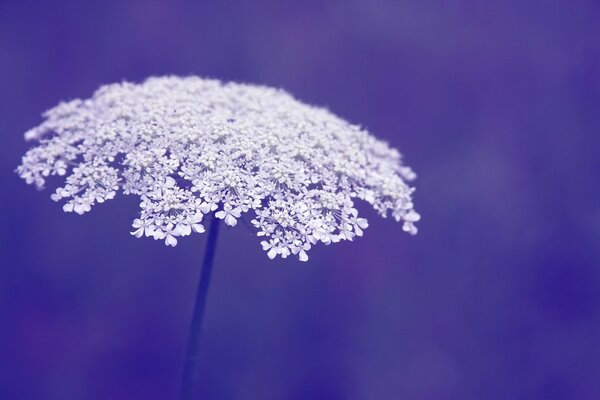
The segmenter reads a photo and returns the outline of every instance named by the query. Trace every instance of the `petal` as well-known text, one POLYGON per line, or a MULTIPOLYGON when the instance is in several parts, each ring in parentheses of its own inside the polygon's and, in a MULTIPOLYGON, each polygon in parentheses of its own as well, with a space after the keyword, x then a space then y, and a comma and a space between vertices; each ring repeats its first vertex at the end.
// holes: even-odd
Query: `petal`
POLYGON ((192 230, 191 226, 187 225, 180 224, 179 226, 178 224, 178 229, 181 236, 187 236, 191 234, 192 230))
POLYGON ((165 241, 166 245, 169 246, 175 247, 177 244, 177 240, 173 235, 167 234, 165 241))
POLYGON ((169 176, 167 176, 165 180, 165 187, 170 188, 176 186, 176 182, 175 179, 169 176))
POLYGON ((414 235, 417 233, 417 229, 412 222, 405 221, 402 228, 405 232, 411 233, 409 234, 414 235))
POLYGON ((237 224, 237 220, 231 214, 227 214, 225 217, 225 223, 230 226, 234 226, 237 224))
POLYGON ((299 254, 299 261, 305 262, 308 261, 308 257, 307 253, 303 250, 301 250, 299 254))
POLYGON ((131 232, 129 233, 137 238, 138 238, 142 237, 144 230, 143 228, 140 228, 133 232, 131 232))
POLYGON ((404 217, 405 220, 411 222, 415 222, 419 221, 421 217, 420 216, 418 213, 413 210, 412 210, 408 212, 404 217))
POLYGON ((195 224, 193 225, 192 226, 192 230, 197 233, 201 233, 205 232, 205 229, 203 225, 201 224, 195 224))
POLYGON ((211 205, 208 203, 203 203, 198 206, 198 207, 202 213, 206 214, 211 211, 211 205))
POLYGON ((271 248, 267 254, 270 259, 274 259, 278 252, 277 251, 275 248, 271 248))
POLYGON ((166 234, 161 230, 158 228, 151 233, 154 239, 156 240, 165 238, 166 234))
POLYGON ((219 211, 215 213, 215 217, 220 218, 218 219, 223 219, 225 218, 227 214, 223 211, 219 211))

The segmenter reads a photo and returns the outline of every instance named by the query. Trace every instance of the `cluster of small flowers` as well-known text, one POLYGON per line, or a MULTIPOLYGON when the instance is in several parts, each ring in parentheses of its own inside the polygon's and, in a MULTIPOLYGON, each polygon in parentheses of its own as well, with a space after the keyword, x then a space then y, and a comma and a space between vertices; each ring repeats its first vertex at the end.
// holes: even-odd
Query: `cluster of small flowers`
POLYGON ((118 190, 141 197, 141 215, 133 221, 134 237, 149 236, 175 247, 178 237, 204 232, 202 217, 211 212, 230 226, 235 226, 241 217, 252 210, 251 223, 265 240, 260 243, 270 258, 294 254, 304 261, 308 259, 306 251, 318 242, 327 244, 362 236, 367 220, 359 218, 353 199, 360 199, 369 203, 384 217, 390 214, 410 233, 417 233, 414 224, 420 217, 413 209, 411 197, 413 189, 405 183, 416 177, 410 169, 402 164, 400 154, 359 127, 342 120, 326 110, 301 103, 282 90, 245 84, 229 83, 192 77, 152 77, 141 84, 122 83, 103 86, 89 99, 62 103, 44 114, 44 122, 26 133, 26 139, 39 141, 39 145, 26 152, 17 171, 26 182, 42 188, 48 176, 67 176, 65 182, 52 196, 54 201, 67 200, 63 208, 67 212, 86 213, 94 205, 113 198, 118 190))

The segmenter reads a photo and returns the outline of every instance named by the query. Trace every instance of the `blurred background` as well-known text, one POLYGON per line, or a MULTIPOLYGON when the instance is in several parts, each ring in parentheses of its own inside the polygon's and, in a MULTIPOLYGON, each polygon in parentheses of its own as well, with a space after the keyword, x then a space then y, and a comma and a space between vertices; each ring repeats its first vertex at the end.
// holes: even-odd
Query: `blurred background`
POLYGON ((415 205, 423 217, 416 237, 403 233, 400 225, 362 207, 371 225, 359 241, 312 249, 308 265, 292 259, 269 261, 256 238, 242 227, 222 230, 202 337, 198 399, 379 399, 600 399, 600 28, 600 4, 596 1, 407 1, 401 0, 263 1, 56 1, 0 0, 0 399, 176 399, 179 388, 182 360, 206 236, 192 236, 173 249, 152 240, 137 240, 128 235, 138 200, 124 196, 100 206, 84 217, 63 213, 60 206, 19 179, 13 172, 28 147, 21 134, 41 121, 40 113, 62 100, 89 97, 99 85, 124 80, 139 82, 150 75, 189 74, 282 87, 306 102, 325 106, 343 118, 359 123, 400 150, 417 173, 415 205))

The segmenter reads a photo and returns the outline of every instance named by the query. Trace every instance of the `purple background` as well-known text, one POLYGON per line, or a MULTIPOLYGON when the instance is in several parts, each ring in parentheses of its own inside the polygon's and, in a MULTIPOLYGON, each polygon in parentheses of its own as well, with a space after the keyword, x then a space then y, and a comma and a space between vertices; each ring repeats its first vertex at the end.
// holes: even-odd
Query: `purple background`
POLYGON ((60 2, 1 0, 0 5, 0 383, 0 399, 176 399, 185 341, 206 236, 191 236, 173 250, 151 240, 136 240, 128 234, 137 201, 123 196, 82 217, 64 214, 47 196, 26 185, 12 172, 28 147, 21 134, 41 121, 40 113, 61 100, 88 96, 101 84, 165 74, 192 74, 283 87, 305 102, 326 106, 342 117, 361 124, 402 151, 418 175, 415 203, 423 216, 416 238, 402 233, 400 225, 364 210, 371 224, 362 240, 313 249, 308 265, 291 260, 269 262, 254 236, 242 228, 222 230, 203 334, 198 399, 600 399, 600 266, 600 4, 596 1, 385 1, 381 0, 297 1, 211 1, 185 5, 170 1, 134 1, 60 2))

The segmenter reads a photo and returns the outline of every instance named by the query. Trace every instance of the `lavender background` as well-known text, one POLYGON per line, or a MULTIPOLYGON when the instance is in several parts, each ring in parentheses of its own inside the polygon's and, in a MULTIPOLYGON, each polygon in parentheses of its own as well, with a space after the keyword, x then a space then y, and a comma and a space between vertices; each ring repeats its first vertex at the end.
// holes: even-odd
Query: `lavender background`
POLYGON ((82 217, 62 213, 61 207, 19 180, 13 171, 28 146, 21 133, 40 122, 40 113, 61 100, 89 96, 100 84, 164 74, 193 74, 283 87, 304 101, 327 106, 343 118, 360 123, 401 150, 419 176, 415 202, 423 217, 417 237, 405 235, 399 225, 364 210, 371 223, 365 237, 355 242, 316 248, 308 265, 291 260, 269 262, 253 236, 241 228, 222 230, 203 335, 198 399, 600 399, 600 157, 600 4, 596 1, 385 1, 381 0, 297 1, 218 1, 183 4, 172 1, 65 1, 57 2, 0 0, 0 399, 173 399, 177 397, 183 353, 205 238, 193 235, 172 250, 152 240, 133 240, 127 231, 136 209, 136 199, 121 197, 82 217))

